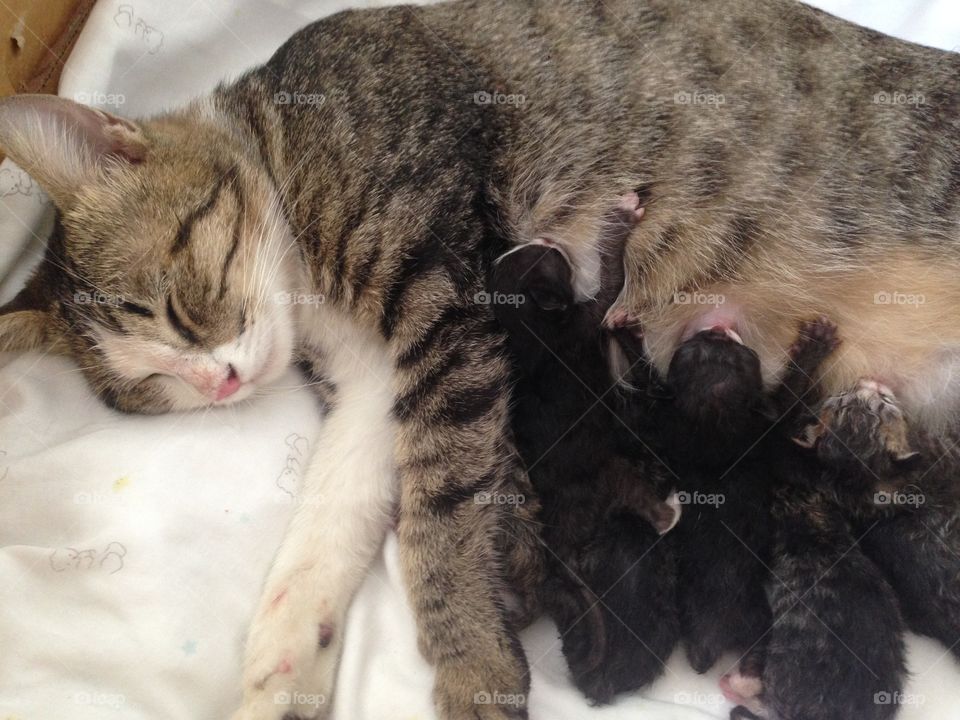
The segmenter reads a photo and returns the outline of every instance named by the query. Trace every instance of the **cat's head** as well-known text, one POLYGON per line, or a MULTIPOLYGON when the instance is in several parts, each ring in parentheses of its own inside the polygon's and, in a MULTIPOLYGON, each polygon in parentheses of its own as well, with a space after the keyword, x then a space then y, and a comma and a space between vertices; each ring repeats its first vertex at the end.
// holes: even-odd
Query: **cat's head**
POLYGON ((163 412, 231 402, 251 396, 260 385, 277 377, 290 363, 294 340, 294 308, 283 301, 298 271, 291 250, 292 240, 267 173, 252 157, 253 150, 221 128, 199 107, 137 123, 59 98, 23 95, 0 102, 0 147, 39 182, 58 207, 58 223, 39 269, 15 300, 0 310, 0 350, 44 350, 72 355, 96 393, 110 405, 126 411, 163 412))

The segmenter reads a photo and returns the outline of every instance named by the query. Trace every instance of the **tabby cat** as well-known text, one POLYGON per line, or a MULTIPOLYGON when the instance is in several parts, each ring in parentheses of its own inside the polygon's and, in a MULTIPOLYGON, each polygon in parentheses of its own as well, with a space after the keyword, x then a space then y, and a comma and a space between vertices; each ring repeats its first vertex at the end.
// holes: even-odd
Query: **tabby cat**
POLYGON ((744 343, 758 350, 767 381, 778 375, 798 320, 825 312, 844 328, 847 340, 823 379, 830 392, 845 390, 864 374, 881 378, 896 391, 912 421, 934 426, 957 412, 960 287, 960 57, 881 36, 790 0, 460 0, 446 4, 342 12, 298 31, 266 64, 183 108, 135 122, 53 98, 19 97, 0 103, 0 146, 43 185, 60 209, 60 223, 41 268, 0 319, 0 348, 63 351, 75 359, 102 400, 127 412, 161 412, 240 401, 298 357, 327 379, 335 397, 299 507, 270 575, 248 640, 241 717, 260 720, 316 710, 273 702, 285 690, 330 695, 347 604, 398 506, 401 552, 423 651, 437 666, 435 700, 443 719, 525 717, 529 668, 499 591, 507 583, 536 583, 541 562, 526 506, 478 503, 477 494, 526 490, 507 431, 507 360, 489 306, 476 301, 491 262, 511 245, 546 236, 562 247, 573 264, 580 299, 596 292, 600 265, 595 241, 603 213, 624 193, 640 187, 649 214, 627 242, 625 287, 618 308, 638 316, 661 374, 687 326, 714 312, 735 318, 744 343), (725 302, 702 306, 701 292, 725 302))

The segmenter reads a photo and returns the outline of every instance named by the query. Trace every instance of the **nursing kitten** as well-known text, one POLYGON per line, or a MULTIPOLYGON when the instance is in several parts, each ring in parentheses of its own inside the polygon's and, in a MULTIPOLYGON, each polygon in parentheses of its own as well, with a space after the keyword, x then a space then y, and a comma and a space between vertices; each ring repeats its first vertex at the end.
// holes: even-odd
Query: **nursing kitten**
POLYGON ((911 432, 893 391, 880 383, 864 380, 857 389, 826 404, 818 423, 806 435, 823 467, 824 483, 855 525, 864 553, 883 570, 898 596, 905 621, 912 631, 938 639, 960 659, 960 486, 957 482, 960 460, 956 447, 956 432, 940 438, 911 432))
POLYGON ((629 194, 606 218, 600 241, 604 254, 601 288, 595 300, 575 301, 570 265, 559 250, 548 244, 529 244, 513 250, 495 262, 489 292, 496 316, 508 332, 508 345, 518 371, 512 407, 512 423, 517 445, 541 503, 542 536, 548 551, 548 575, 542 596, 547 610, 557 624, 574 681, 591 701, 606 703, 619 693, 643 687, 660 675, 678 637, 672 552, 658 537, 676 523, 677 510, 660 499, 670 490, 671 475, 627 424, 629 415, 608 367, 607 339, 601 329, 602 317, 623 285, 622 255, 625 239, 640 217, 637 194, 629 194))
MULTIPOLYGON (((860 550, 840 507, 828 495, 802 482, 778 489, 772 508, 775 537, 771 578, 767 589, 774 621, 767 636, 747 655, 738 672, 724 677, 720 684, 729 699, 743 704, 731 712, 731 718, 768 718, 772 720, 884 720, 895 715, 900 706, 891 700, 899 697, 906 679, 904 628, 896 597, 877 567, 860 550)), ((815 460, 807 471, 816 476, 815 460)))
POLYGON ((684 290, 723 294, 726 310, 749 319, 739 333, 758 352, 768 385, 779 375, 794 321, 825 312, 847 330, 848 341, 823 379, 829 393, 846 391, 862 377, 878 377, 894 388, 912 418, 927 428, 954 418, 960 393, 954 349, 960 340, 954 310, 959 304, 960 57, 881 36, 790 0, 614 0, 599 6, 575 0, 464 0, 338 13, 297 32, 267 63, 185 107, 137 123, 56 98, 18 97, 0 103, 0 146, 51 195, 62 216, 46 262, 24 292, 0 317, 0 348, 57 350, 73 356, 99 397, 125 411, 160 412, 235 402, 278 375, 296 353, 323 372, 338 390, 296 513, 253 621, 245 662, 243 718, 267 719, 315 709, 273 702, 278 693, 331 695, 346 608, 398 505, 401 555, 424 654, 437 665, 436 704, 443 720, 524 717, 530 673, 500 590, 537 578, 539 557, 527 507, 475 503, 479 492, 522 492, 526 480, 515 465, 508 427, 508 363, 490 308, 474 301, 494 260, 520 239, 548 236, 569 257, 578 301, 596 295, 600 274, 598 229, 616 187, 642 187, 658 215, 636 229, 625 249, 626 283, 617 305, 642 320, 652 360, 662 374, 701 307, 674 301, 684 290), (894 288, 926 302, 884 301, 894 288), (497 694, 512 702, 476 704, 477 697, 497 694), (317 644, 319 626, 334 629, 331 641, 317 644), (654 56, 663 72, 638 72, 654 56), (881 102, 899 91, 913 102, 881 102))
POLYGON ((806 412, 806 403, 814 402, 811 392, 823 363, 839 345, 835 326, 824 318, 803 324, 791 349, 789 369, 776 388, 767 392, 762 383, 757 354, 728 329, 702 330, 681 345, 671 362, 666 384, 674 396, 663 424, 673 444, 669 456, 676 468, 686 507, 676 534, 680 548, 678 587, 682 629, 688 659, 696 672, 707 672, 725 651, 747 651, 763 637, 771 623, 770 611, 764 589, 769 573, 771 534, 769 505, 779 480, 774 468, 782 455, 794 455, 789 431, 806 412))
MULTIPOLYGON (((856 391, 827 401, 819 418, 797 442, 815 451, 786 454, 775 464, 795 479, 777 491, 774 514, 777 538, 770 592, 775 619, 769 635, 746 655, 737 671, 721 681, 730 698, 743 703, 730 717, 817 718, 886 718, 895 713, 896 703, 876 703, 876 694, 897 698, 905 678, 902 620, 894 594, 870 557, 882 565, 901 561, 886 548, 867 549, 879 519, 902 511, 881 498, 899 498, 918 457, 909 444, 907 423, 888 388, 864 379, 856 391), (829 700, 811 689, 831 683, 829 700)), ((915 556, 916 566, 898 571, 903 575, 929 576, 927 561, 915 556)), ((933 592, 917 606, 930 613, 941 604, 929 584, 922 588, 933 592)), ((898 534, 892 545, 907 549, 913 540, 898 534)), ((954 582, 960 561, 953 559, 954 582)), ((910 583, 915 594, 921 583, 910 583)))

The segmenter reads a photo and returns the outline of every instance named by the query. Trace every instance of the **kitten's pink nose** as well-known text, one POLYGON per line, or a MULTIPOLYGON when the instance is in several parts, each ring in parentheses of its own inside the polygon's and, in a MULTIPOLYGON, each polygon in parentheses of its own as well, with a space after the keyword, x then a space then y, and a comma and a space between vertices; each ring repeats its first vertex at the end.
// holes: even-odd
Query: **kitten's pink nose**
POLYGON ((242 384, 233 365, 228 365, 229 371, 227 377, 219 387, 216 393, 216 401, 220 401, 227 398, 236 393, 242 384))

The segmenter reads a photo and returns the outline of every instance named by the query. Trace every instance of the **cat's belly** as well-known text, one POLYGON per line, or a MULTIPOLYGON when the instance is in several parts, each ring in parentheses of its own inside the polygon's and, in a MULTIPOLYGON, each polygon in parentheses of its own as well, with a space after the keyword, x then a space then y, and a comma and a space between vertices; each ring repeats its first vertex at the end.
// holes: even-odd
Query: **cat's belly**
POLYGON ((960 408, 960 269, 946 259, 924 260, 898 250, 868 267, 832 273, 813 272, 810 268, 792 268, 793 282, 785 282, 782 269, 754 275, 750 279, 677 292, 658 304, 640 304, 629 308, 643 323, 646 345, 656 368, 665 373, 674 350, 686 333, 694 332, 717 320, 734 324, 746 344, 758 351, 767 383, 772 384, 784 369, 788 348, 796 338, 799 322, 823 314, 838 324, 843 345, 823 364, 822 385, 829 395, 847 390, 862 377, 878 378, 892 388, 913 420, 934 429, 956 418, 960 408))

